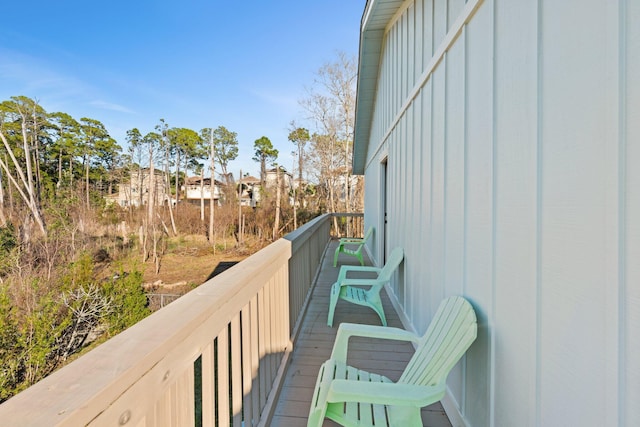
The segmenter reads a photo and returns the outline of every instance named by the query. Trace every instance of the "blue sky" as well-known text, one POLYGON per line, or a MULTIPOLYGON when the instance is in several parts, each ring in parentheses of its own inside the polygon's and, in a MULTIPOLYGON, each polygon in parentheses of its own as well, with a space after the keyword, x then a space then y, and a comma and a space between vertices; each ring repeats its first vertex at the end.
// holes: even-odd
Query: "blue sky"
POLYGON ((263 135, 268 137, 280 151, 279 163, 290 169, 293 163, 287 129, 291 120, 304 124, 305 115, 297 102, 313 82, 314 74, 324 63, 336 60, 338 50, 357 56, 360 21, 366 0, 280 0, 266 1, 138 0, 120 1, 35 0, 27 3, 14 1, 3 4, 0 31, 0 101, 20 94, 37 100, 47 112, 63 111, 76 118, 87 117, 101 121, 121 146, 125 146, 126 131, 136 127, 144 134, 153 130, 161 117, 172 127, 185 127, 195 130, 222 125, 238 133, 240 151, 238 159, 229 165, 236 176, 241 168, 256 176, 259 166, 252 159, 253 142, 263 135))

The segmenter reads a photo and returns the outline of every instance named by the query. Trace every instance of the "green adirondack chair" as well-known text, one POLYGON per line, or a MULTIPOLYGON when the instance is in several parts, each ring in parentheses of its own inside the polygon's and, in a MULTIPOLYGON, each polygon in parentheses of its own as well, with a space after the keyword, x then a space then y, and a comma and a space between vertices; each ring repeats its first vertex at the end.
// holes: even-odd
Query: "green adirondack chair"
POLYGON ((343 265, 340 269, 338 279, 332 286, 330 296, 330 300, 327 325, 331 327, 333 323, 334 312, 338 301, 340 299, 356 304, 370 307, 377 313, 380 318, 383 325, 386 326, 387 324, 380 296, 380 292, 384 285, 390 281, 392 275, 395 270, 403 260, 403 249, 398 247, 393 249, 386 263, 383 268, 368 266, 351 266, 343 265), (347 278, 348 272, 372 272, 377 273, 377 277, 368 279, 356 278, 347 278), (358 286, 369 286, 368 290, 358 286))
POLYGON ((373 233, 373 227, 370 227, 367 231, 363 238, 341 238, 335 252, 334 257, 334 261, 333 266, 336 267, 339 254, 342 253, 353 256, 357 257, 361 265, 364 265, 363 255, 362 252, 365 244, 370 237, 373 233), (345 246, 358 246, 354 249, 351 249, 345 246))
POLYGON ((325 417, 345 426, 422 426, 420 408, 441 400, 445 393, 448 374, 476 338, 477 330, 476 316, 472 307, 462 296, 446 298, 440 305, 426 333, 421 337, 402 329, 369 325, 361 325, 345 323, 340 325, 331 357, 321 366, 312 399, 307 427, 320 427, 325 417), (361 336, 414 342, 418 347, 398 381, 394 383, 384 376, 357 369, 346 364, 348 339, 352 336, 361 336))

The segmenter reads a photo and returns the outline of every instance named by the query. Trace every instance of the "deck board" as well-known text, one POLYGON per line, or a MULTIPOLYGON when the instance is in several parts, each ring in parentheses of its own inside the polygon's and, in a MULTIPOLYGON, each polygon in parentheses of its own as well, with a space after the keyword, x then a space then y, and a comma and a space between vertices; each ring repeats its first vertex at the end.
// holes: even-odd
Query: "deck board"
MULTIPOLYGON (((276 427, 305 427, 317 374, 321 364, 330 356, 339 323, 346 322, 380 325, 380 318, 369 308, 340 301, 336 308, 333 328, 327 327, 327 318, 330 286, 337 280, 339 266, 345 264, 357 265, 357 259, 341 254, 336 268, 332 267, 333 255, 337 241, 332 241, 323 258, 321 271, 318 277, 309 303, 286 375, 286 379, 277 404, 271 426, 276 427)), ((356 367, 385 375, 394 381, 398 379, 413 353, 413 347, 408 343, 388 342, 357 337, 350 340, 348 358, 348 363, 356 367)), ((423 425, 431 427, 451 427, 450 422, 440 403, 422 409, 423 425)), ((385 292, 382 292, 383 305, 389 326, 402 327, 402 323, 385 292)), ((323 427, 337 426, 332 420, 325 420, 323 427)), ((371 263, 365 253, 365 260, 367 264, 371 263)))

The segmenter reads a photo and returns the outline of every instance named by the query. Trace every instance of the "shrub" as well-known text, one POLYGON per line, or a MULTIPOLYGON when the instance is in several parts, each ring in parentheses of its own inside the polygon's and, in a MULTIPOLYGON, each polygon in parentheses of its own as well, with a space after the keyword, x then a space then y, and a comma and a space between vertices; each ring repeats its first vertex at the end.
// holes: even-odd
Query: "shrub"
POLYGON ((137 271, 127 274, 121 271, 117 278, 107 281, 103 287, 104 292, 107 297, 112 299, 112 311, 107 317, 109 334, 114 335, 124 330, 149 315, 151 312, 148 306, 148 301, 142 285, 142 273, 137 271))

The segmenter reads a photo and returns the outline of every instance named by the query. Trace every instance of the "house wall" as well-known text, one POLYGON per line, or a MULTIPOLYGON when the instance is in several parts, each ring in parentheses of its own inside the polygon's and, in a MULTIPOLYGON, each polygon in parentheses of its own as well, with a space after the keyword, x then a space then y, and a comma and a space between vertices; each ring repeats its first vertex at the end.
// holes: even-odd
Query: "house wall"
MULTIPOLYGON (((199 200, 202 198, 209 200, 211 197, 211 185, 205 185, 201 188, 199 184, 197 185, 191 185, 183 186, 183 190, 187 189, 186 190, 186 199, 193 200, 199 200)), ((214 199, 220 199, 221 191, 218 185, 214 185, 214 199)))
MULTIPOLYGON (((118 185, 118 194, 109 199, 116 202, 121 206, 139 206, 141 202, 140 194, 142 191, 142 204, 145 205, 149 203, 149 190, 151 186, 151 176, 148 169, 144 168, 141 173, 142 182, 139 181, 140 177, 137 170, 132 171, 128 181, 118 185)), ((160 170, 156 169, 154 172, 155 178, 154 177, 155 190, 154 197, 156 205, 160 206, 167 202, 167 195, 165 189, 164 173, 160 170)))
POLYGON ((284 173, 280 172, 278 178, 275 170, 271 170, 266 172, 265 181, 267 187, 275 186, 278 179, 282 182, 282 186, 285 188, 293 188, 293 180, 292 175, 286 172, 284 173))
POLYGON ((403 270, 391 287, 411 327, 422 333, 443 297, 462 293, 474 304, 479 320, 479 338, 449 377, 449 400, 470 426, 553 425, 640 425, 640 221, 640 167, 640 119, 640 2, 596 0, 535 1, 419 0, 405 2, 387 27, 383 43, 365 172, 365 227, 376 226, 376 235, 368 250, 379 265, 383 261, 385 180, 387 185, 387 247, 403 246, 406 254, 403 270))

